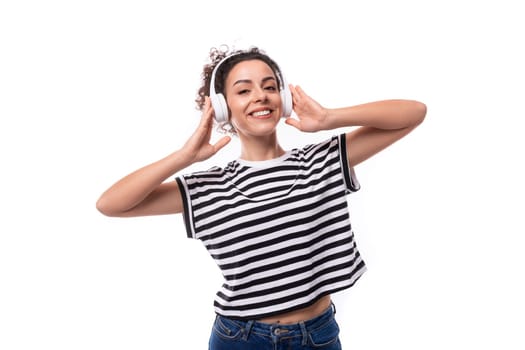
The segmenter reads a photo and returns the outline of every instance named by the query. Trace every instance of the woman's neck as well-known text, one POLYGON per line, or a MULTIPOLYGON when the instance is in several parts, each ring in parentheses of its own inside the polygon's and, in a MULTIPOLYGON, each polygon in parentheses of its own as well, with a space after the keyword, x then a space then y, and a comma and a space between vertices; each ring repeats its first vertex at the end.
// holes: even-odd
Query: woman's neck
POLYGON ((273 159, 277 158, 283 155, 285 152, 278 142, 277 138, 275 134, 262 137, 252 137, 254 136, 246 137, 240 136, 241 146, 241 153, 240 158, 244 160, 251 161, 261 161, 273 159))

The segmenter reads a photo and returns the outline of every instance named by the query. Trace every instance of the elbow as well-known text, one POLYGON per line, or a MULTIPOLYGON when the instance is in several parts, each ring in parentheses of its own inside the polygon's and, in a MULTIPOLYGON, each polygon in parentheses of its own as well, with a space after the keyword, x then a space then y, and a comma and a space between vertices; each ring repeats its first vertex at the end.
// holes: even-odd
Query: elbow
POLYGON ((97 200, 96 205, 96 209, 102 214, 109 217, 117 217, 122 216, 118 214, 121 213, 112 206, 108 202, 104 197, 102 197, 97 200))
POLYGON ((414 126, 417 126, 423 122, 426 116, 427 111, 427 107, 424 103, 417 101, 412 101, 412 103, 413 113, 412 113, 414 120, 414 126))
POLYGON ((419 101, 413 100, 398 100, 399 103, 398 106, 401 118, 400 123, 402 120, 402 128, 409 128, 413 129, 419 125, 424 121, 427 111, 427 105, 419 101))

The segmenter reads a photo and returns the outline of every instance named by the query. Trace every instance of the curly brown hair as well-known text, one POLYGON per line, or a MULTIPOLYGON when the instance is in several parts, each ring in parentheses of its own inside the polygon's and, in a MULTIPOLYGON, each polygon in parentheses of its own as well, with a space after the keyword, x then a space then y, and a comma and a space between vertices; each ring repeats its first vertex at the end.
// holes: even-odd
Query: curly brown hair
POLYGON ((222 62, 215 75, 215 91, 222 94, 226 97, 224 89, 224 84, 227 76, 233 67, 238 63, 243 61, 256 59, 265 62, 270 66, 279 82, 279 89, 282 89, 284 83, 282 74, 276 62, 272 59, 262 50, 257 47, 253 46, 246 50, 230 50, 225 44, 219 48, 212 48, 209 53, 209 57, 210 63, 205 64, 202 71, 201 76, 202 85, 198 90, 196 99, 195 100, 197 109, 202 111, 205 103, 205 96, 210 96, 210 87, 212 74, 216 66, 225 58, 232 57, 222 62))

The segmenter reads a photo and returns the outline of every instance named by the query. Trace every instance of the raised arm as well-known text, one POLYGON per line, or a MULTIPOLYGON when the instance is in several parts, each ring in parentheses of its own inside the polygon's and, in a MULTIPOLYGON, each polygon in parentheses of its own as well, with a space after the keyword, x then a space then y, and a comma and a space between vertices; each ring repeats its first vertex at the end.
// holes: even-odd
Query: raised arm
POLYGON ((226 136, 222 138, 213 145, 209 144, 213 125, 213 111, 209 99, 207 99, 198 128, 181 149, 155 162, 145 166, 135 171, 121 179, 114 184, 101 195, 96 204, 97 209, 103 214, 108 216, 125 217, 170 214, 182 212, 182 198, 176 181, 164 182, 170 177, 181 170, 196 162, 202 161, 212 156, 229 142, 230 138, 226 136))
POLYGON ((426 105, 420 102, 412 100, 387 100, 367 103, 348 107, 330 109, 323 107, 304 92, 299 86, 291 87, 293 97, 294 109, 299 119, 287 119, 286 123, 303 131, 312 132, 322 130, 329 130, 343 127, 360 126, 360 127, 346 134, 348 153, 349 166, 355 166, 374 155, 408 134, 424 120, 426 113, 426 105))

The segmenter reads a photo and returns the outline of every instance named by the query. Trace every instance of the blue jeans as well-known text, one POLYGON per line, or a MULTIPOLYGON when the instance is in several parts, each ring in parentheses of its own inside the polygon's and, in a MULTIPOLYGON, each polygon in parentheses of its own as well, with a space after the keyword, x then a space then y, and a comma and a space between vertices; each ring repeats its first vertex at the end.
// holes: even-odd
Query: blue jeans
POLYGON ((291 325, 270 324, 253 321, 236 320, 218 315, 214 323, 211 336, 209 342, 209 350, 292 350, 296 349, 309 350, 319 349, 320 350, 341 350, 341 344, 339 338, 339 328, 335 318, 335 312, 332 306, 322 314, 310 320, 291 325))

